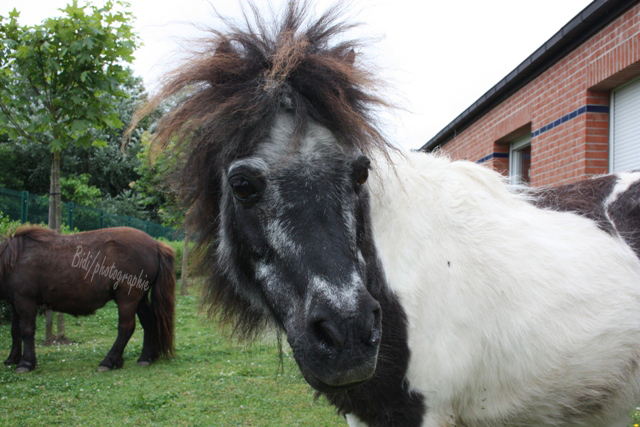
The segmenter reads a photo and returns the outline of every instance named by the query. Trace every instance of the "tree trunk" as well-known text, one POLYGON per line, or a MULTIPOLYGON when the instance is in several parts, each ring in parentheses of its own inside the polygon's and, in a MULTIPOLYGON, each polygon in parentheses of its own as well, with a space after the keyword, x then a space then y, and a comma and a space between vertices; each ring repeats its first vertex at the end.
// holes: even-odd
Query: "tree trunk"
POLYGON ((45 343, 50 344, 53 342, 55 337, 53 333, 53 311, 49 309, 47 309, 45 313, 46 324, 46 328, 45 330, 46 334, 45 339, 45 343))
POLYGON ((188 286, 187 282, 188 274, 188 254, 189 234, 185 233, 183 253, 182 261, 181 284, 181 295, 188 295, 188 286))
POLYGON ((61 155, 60 151, 54 151, 53 155, 50 178, 50 199, 48 219, 48 223, 49 227, 59 233, 61 232, 61 200, 60 177, 60 159, 61 155))
MULTIPOLYGON (((61 155, 60 151, 54 151, 51 168, 50 181, 50 199, 48 219, 48 224, 49 228, 54 230, 59 233, 61 232, 62 204, 61 201, 60 174, 60 163, 61 155)), ((57 327, 58 337, 53 336, 53 315, 51 311, 47 309, 46 318, 46 342, 52 342, 56 337, 59 341, 65 335, 64 326, 64 317, 62 313, 58 313, 57 320, 57 327)))

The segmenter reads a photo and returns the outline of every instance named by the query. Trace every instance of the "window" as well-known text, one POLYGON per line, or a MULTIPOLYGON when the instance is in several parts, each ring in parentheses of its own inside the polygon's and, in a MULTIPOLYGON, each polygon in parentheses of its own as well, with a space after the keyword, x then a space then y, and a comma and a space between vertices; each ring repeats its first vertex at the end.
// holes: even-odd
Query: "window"
POLYGON ((522 184, 529 185, 530 181, 531 151, 531 137, 530 134, 513 141, 510 145, 509 162, 509 180, 511 184, 522 184))
POLYGON ((640 79, 636 79, 615 89, 611 94, 610 137, 610 163, 609 168, 610 172, 618 172, 628 170, 640 169, 640 79))

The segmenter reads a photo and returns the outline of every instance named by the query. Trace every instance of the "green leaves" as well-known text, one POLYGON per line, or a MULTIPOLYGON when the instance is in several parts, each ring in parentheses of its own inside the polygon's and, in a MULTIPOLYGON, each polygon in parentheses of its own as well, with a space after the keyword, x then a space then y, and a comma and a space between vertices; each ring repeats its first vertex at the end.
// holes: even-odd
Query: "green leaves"
POLYGON ((30 50, 29 46, 19 46, 16 50, 16 57, 22 59, 27 58, 30 52, 30 50))
POLYGON ((71 127, 72 132, 78 133, 82 133, 86 132, 90 125, 91 124, 87 121, 83 120, 78 120, 74 121, 71 127))
POLYGON ((68 177, 61 177, 61 186, 62 198, 67 201, 70 201, 83 206, 96 207, 101 198, 101 192, 99 188, 89 185, 90 175, 88 174, 82 174, 78 175, 72 175, 68 177))
POLYGON ((97 139, 93 141, 91 145, 97 147, 106 147, 108 146, 108 142, 103 140, 97 139))
POLYGON ((102 120, 108 127, 113 128, 121 128, 123 125, 123 123, 115 113, 113 113, 108 116, 102 118, 102 120))

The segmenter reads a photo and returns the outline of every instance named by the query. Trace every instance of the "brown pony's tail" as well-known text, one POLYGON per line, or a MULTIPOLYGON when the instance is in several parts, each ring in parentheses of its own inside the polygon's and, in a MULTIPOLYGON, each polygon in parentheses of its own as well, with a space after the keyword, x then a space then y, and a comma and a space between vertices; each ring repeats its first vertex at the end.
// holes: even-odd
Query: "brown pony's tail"
POLYGON ((158 246, 158 270, 155 281, 152 286, 151 293, 151 307, 154 314, 156 325, 156 336, 154 340, 154 352, 156 355, 171 356, 174 352, 174 329, 175 307, 175 287, 174 262, 174 252, 171 247, 161 242, 157 242, 158 246))

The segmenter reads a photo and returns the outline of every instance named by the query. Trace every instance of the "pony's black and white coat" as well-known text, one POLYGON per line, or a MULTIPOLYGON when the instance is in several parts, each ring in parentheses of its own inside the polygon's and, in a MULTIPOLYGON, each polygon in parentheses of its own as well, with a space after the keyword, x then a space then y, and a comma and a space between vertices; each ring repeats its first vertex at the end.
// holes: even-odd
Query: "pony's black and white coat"
POLYGON ((187 93, 159 125, 157 138, 164 143, 175 140, 185 163, 177 182, 190 209, 189 222, 199 233, 205 252, 203 266, 210 275, 207 296, 216 310, 248 336, 270 323, 284 330, 304 378, 343 413, 352 427, 624 426, 628 411, 640 400, 640 262, 626 239, 637 237, 639 174, 601 178, 590 206, 575 204, 576 187, 538 192, 509 191, 497 173, 474 164, 421 153, 400 154, 389 148, 371 122, 370 108, 385 103, 368 90, 376 83, 357 64, 353 42, 331 43, 348 25, 336 24, 336 9, 305 25, 307 5, 290 1, 281 23, 268 26, 255 11, 256 23, 242 28, 232 23, 226 32, 214 31, 210 50, 178 71, 146 112, 166 97, 187 93), (627 212, 617 213, 624 199, 627 212))
POLYGON ((626 425, 628 411, 639 399, 640 305, 640 262, 628 243, 620 236, 615 223, 603 226, 606 217, 637 218, 640 207, 640 173, 599 178, 612 186, 588 211, 572 206, 566 192, 583 184, 561 189, 548 189, 529 199, 508 190, 497 173, 468 162, 452 162, 432 155, 412 154, 398 158, 392 171, 385 160, 379 163, 379 178, 370 180, 373 204, 371 210, 375 240, 389 286, 399 298, 408 318, 409 347, 412 357, 406 374, 412 389, 423 394, 427 410, 421 426, 430 427, 453 425, 484 426, 626 425), (631 210, 622 211, 615 209, 624 199, 631 210), (601 209, 604 219, 593 215, 601 209))

